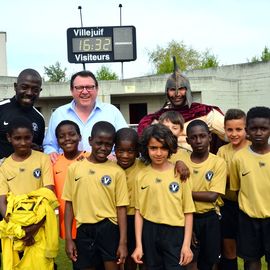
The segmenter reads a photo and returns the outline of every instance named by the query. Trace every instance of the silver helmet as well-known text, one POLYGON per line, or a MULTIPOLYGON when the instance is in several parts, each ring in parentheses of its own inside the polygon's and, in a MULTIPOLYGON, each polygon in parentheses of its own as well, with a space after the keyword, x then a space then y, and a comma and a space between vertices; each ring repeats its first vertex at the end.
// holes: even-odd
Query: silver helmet
POLYGON ((176 59, 174 55, 173 57, 174 71, 169 77, 167 80, 165 88, 165 92, 169 101, 170 101, 170 99, 168 95, 168 89, 173 88, 177 90, 177 89, 181 88, 185 88, 187 89, 186 96, 186 104, 190 107, 192 102, 192 98, 190 86, 190 82, 189 82, 188 78, 183 75, 182 75, 176 62, 176 59))

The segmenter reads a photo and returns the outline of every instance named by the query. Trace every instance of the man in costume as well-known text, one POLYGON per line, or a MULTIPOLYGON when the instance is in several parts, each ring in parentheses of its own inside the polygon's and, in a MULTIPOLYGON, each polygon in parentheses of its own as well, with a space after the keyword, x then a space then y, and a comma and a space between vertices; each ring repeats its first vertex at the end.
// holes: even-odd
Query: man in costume
POLYGON ((174 65, 174 71, 168 79, 166 83, 165 90, 167 100, 161 109, 155 113, 149 114, 142 118, 138 126, 138 132, 140 136, 143 130, 143 129, 153 123, 157 122, 161 114, 167 111, 173 110, 179 112, 183 116, 185 121, 184 130, 182 135, 179 140, 180 145, 190 150, 190 148, 186 142, 186 127, 190 121, 196 119, 200 119, 206 122, 212 134, 211 152, 216 153, 219 146, 223 144, 224 139, 225 135, 224 128, 224 116, 222 112, 218 107, 214 106, 208 105, 192 102, 192 98, 189 80, 184 76, 181 73, 176 63, 175 57, 173 57, 174 65))

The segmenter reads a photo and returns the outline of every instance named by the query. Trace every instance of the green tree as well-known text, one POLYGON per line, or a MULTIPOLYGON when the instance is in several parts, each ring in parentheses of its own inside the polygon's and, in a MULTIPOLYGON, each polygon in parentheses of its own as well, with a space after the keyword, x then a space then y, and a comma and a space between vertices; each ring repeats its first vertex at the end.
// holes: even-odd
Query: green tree
POLYGON ((248 62, 256 63, 261 61, 264 62, 269 61, 270 59, 270 52, 269 48, 265 46, 262 52, 260 57, 256 56, 253 56, 250 61, 248 59, 248 62))
POLYGON ((173 64, 172 57, 175 56, 177 63, 181 71, 205 68, 216 66, 218 66, 218 62, 216 57, 207 50, 202 53, 195 50, 191 47, 186 46, 183 41, 179 42, 172 40, 165 49, 158 45, 155 50, 148 52, 149 60, 154 66, 157 74, 171 73, 173 68, 173 64))
POLYGON ((265 61, 263 62, 268 61, 270 60, 270 52, 269 48, 265 46, 265 47, 262 53, 261 57, 261 61, 265 61))
POLYGON ((215 67, 218 67, 219 65, 219 63, 217 57, 211 53, 211 52, 208 48, 206 51, 201 54, 201 67, 199 68, 203 69, 215 67))
POLYGON ((99 70, 97 70, 96 75, 97 80, 118 80, 118 77, 116 73, 112 71, 107 67, 105 66, 103 64, 99 70))
POLYGON ((62 82, 66 81, 66 68, 61 68, 61 64, 57 61, 54 65, 50 65, 49 67, 44 67, 44 71, 45 75, 49 78, 48 81, 53 82, 62 82))
POLYGON ((250 62, 248 59, 248 62, 256 63, 260 62, 260 60, 257 56, 253 56, 250 62))

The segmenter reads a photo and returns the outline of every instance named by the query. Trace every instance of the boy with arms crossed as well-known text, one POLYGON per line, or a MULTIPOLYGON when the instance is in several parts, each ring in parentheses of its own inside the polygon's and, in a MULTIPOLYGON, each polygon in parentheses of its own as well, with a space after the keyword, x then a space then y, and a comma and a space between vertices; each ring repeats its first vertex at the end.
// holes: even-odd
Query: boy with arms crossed
POLYGON ((270 183, 270 146, 268 142, 270 135, 270 107, 254 107, 249 110, 247 114, 246 125, 246 129, 248 137, 251 141, 251 145, 238 151, 233 158, 230 170, 230 186, 232 190, 239 191, 238 198, 240 211, 239 216, 238 244, 237 249, 238 255, 243 258, 245 262, 245 266, 247 270, 261 270, 261 257, 265 254, 265 259, 268 265, 268 270, 270 269, 270 210, 269 205, 270 183))
POLYGON ((183 160, 191 170, 192 186, 192 194, 195 205, 196 211, 194 214, 194 234, 199 243, 199 251, 197 261, 197 266, 199 270, 212 270, 213 265, 218 262, 220 253, 220 226, 218 212, 219 214, 220 195, 225 193, 226 177, 226 164, 223 159, 213 154, 209 153, 209 148, 211 137, 207 124, 201 120, 193 120, 187 127, 187 142, 191 145, 193 152, 183 156, 183 160))
POLYGON ((249 142, 246 138, 246 133, 245 129, 246 123, 246 113, 239 109, 230 109, 225 113, 224 124, 225 133, 230 143, 227 144, 219 148, 217 155, 221 157, 226 161, 227 167, 227 182, 225 195, 226 196, 222 197, 224 204, 221 210, 222 217, 221 222, 222 246, 222 255, 220 265, 222 270, 237 270, 238 268, 237 264, 236 241, 238 226, 238 220, 239 208, 237 200, 237 196, 236 192, 229 189, 229 181, 230 173, 229 168, 233 157, 236 152, 249 144, 249 142))
POLYGON ((115 128, 109 123, 105 121, 101 121, 94 124, 89 140, 92 150, 90 156, 69 166, 62 197, 66 201, 65 214, 66 246, 66 252, 68 256, 74 263, 76 268, 87 270, 97 269, 95 264, 101 256, 106 270, 119 270, 119 264, 124 263, 127 255, 127 249, 126 244, 127 240, 126 207, 129 203, 125 172, 114 162, 107 159, 113 147, 115 135, 115 128), (77 224, 77 234, 75 243, 72 239, 71 229, 73 217, 75 217, 77 224))

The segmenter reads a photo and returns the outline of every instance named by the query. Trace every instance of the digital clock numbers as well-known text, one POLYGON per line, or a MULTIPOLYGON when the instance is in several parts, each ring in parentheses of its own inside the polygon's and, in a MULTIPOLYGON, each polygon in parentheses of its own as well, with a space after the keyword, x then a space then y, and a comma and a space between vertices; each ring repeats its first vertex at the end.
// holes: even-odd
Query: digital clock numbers
POLYGON ((93 52, 108 52, 112 51, 112 38, 110 37, 94 37, 90 38, 86 37, 81 37, 83 38, 73 38, 72 41, 72 45, 73 53, 93 52))

